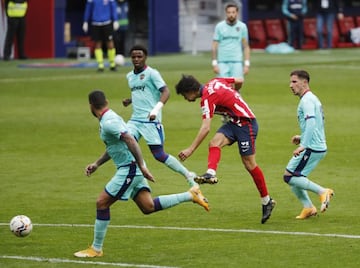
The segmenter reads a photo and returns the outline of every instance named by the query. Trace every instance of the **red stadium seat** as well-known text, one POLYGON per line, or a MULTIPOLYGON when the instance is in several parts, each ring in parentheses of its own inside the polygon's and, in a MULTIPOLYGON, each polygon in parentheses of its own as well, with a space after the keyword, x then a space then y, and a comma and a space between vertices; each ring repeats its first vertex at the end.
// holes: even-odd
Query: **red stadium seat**
POLYGON ((354 47, 354 44, 350 41, 346 41, 340 34, 339 29, 337 23, 338 22, 334 22, 333 31, 333 47, 341 48, 345 48, 354 47))
POLYGON ((339 32, 339 36, 338 47, 350 47, 354 46, 354 43, 351 42, 350 37, 350 30, 353 28, 355 28, 355 23, 353 17, 345 17, 341 20, 337 20, 337 25, 339 32))
POLYGON ((267 46, 266 35, 264 25, 262 20, 249 20, 248 23, 249 37, 250 47, 253 48, 263 49, 267 46))
POLYGON ((356 21, 356 26, 359 27, 360 27, 360 16, 356 16, 355 18, 354 16, 355 23, 356 21))
POLYGON ((316 18, 305 18, 303 23, 304 25, 304 41, 302 47, 302 49, 316 49, 318 46, 318 42, 316 26, 316 18))
POLYGON ((264 22, 265 30, 267 38, 267 42, 271 44, 277 43, 286 42, 287 39, 286 32, 283 26, 281 19, 265 19, 264 22))

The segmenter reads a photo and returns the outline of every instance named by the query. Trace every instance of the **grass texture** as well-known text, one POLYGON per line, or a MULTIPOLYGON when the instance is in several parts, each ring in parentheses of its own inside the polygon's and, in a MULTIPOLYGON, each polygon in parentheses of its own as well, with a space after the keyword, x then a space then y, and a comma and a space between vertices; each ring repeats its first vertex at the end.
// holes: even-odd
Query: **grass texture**
MULTIPOLYGON (((257 191, 251 178, 242 165, 236 146, 224 147, 218 171, 219 183, 215 185, 203 185, 202 190, 209 200, 211 208, 209 213, 193 203, 182 204, 174 208, 147 216, 141 214, 133 202, 118 202, 111 208, 111 221, 105 241, 103 258, 82 260, 72 257, 75 251, 86 248, 92 242, 96 198, 116 169, 109 161, 88 179, 83 173, 85 166, 103 153, 104 147, 98 136, 98 122, 90 113, 86 95, 93 89, 101 89, 106 92, 111 108, 128 120, 132 109, 122 107, 121 100, 130 95, 125 76, 131 66, 122 67, 115 73, 109 71, 99 74, 93 68, 17 68, 20 63, 35 63, 39 60, 0 62, 0 239, 0 267, 158 267, 268 267, 358 267, 360 247, 359 185, 360 135, 360 104, 359 93, 360 71, 360 48, 346 49, 303 51, 286 55, 274 55, 252 51, 251 70, 242 89, 242 95, 256 114, 260 128, 257 143, 257 162, 264 171, 271 196, 278 202, 270 220, 264 225, 260 224, 261 206, 257 191), (289 75, 292 69, 306 69, 311 75, 310 87, 322 102, 325 114, 328 152, 326 157, 308 178, 336 191, 328 212, 304 221, 295 220, 302 207, 281 177, 295 147, 290 142, 291 136, 299 133, 296 115, 298 100, 289 90, 289 75), (30 217, 34 224, 33 232, 27 238, 17 238, 9 231, 8 222, 16 214, 24 214, 30 217)), ((190 144, 197 133, 201 123, 199 102, 189 103, 176 94, 174 87, 182 74, 192 74, 204 83, 213 77, 210 53, 196 55, 176 54, 149 57, 148 64, 160 71, 171 90, 171 97, 163 109, 163 121, 166 135, 165 150, 175 156, 190 144)), ((151 185, 154 196, 185 191, 189 188, 183 178, 153 159, 143 139, 140 144, 147 163, 157 181, 151 185)), ((208 142, 221 122, 220 118, 214 118, 210 135, 192 156, 183 163, 187 168, 200 174, 206 171, 208 142)), ((318 197, 309 193, 315 205, 319 208, 318 197)), ((50 63, 69 61, 58 59, 40 61, 50 63)))

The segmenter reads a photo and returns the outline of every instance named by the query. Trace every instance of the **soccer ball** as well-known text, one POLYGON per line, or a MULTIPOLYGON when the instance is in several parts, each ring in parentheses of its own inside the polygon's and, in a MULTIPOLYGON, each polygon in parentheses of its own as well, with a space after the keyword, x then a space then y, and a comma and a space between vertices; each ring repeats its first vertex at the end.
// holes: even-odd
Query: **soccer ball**
POLYGON ((32 229, 32 223, 29 217, 28 217, 24 215, 18 215, 14 217, 13 217, 10 222, 10 229, 13 234, 19 237, 23 237, 27 236, 31 233, 32 229))
POLYGON ((119 54, 118 53, 115 57, 114 61, 116 65, 121 66, 123 66, 125 63, 125 59, 123 55, 119 54))

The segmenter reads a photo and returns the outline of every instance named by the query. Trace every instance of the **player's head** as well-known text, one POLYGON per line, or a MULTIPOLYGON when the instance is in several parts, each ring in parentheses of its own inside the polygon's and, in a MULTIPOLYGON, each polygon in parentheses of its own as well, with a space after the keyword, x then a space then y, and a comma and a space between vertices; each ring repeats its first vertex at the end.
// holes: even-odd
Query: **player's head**
POLYGON ((233 2, 229 2, 231 3, 226 4, 225 8, 226 18, 227 21, 232 24, 233 23, 237 21, 238 13, 238 11, 239 9, 237 4, 233 2))
POLYGON ((143 52, 146 57, 148 54, 148 52, 146 48, 142 45, 134 45, 130 50, 130 56, 134 50, 138 50, 143 52))
POLYGON ((143 69, 146 63, 146 61, 148 53, 147 49, 143 46, 141 45, 134 45, 130 50, 130 56, 135 70, 139 70, 143 69))
POLYGON ((201 85, 197 80, 196 78, 191 75, 182 75, 182 77, 179 81, 175 87, 176 89, 176 93, 180 95, 184 96, 185 99, 189 101, 195 101, 196 98, 200 96, 199 89, 200 91, 201 85))
POLYGON ((308 72, 304 70, 295 70, 291 72, 290 75, 291 76, 296 75, 298 78, 307 80, 308 84, 310 81, 310 76, 308 72))
POLYGON ((96 112, 96 110, 100 110, 106 107, 108 104, 106 97, 103 91, 99 90, 95 90, 91 92, 90 92, 88 96, 90 107, 90 109, 92 113, 95 117, 97 117, 96 112))
POLYGON ((290 73, 290 89, 292 90, 293 94, 301 97, 305 92, 309 90, 309 85, 310 77, 307 71, 301 70, 295 70, 290 73))

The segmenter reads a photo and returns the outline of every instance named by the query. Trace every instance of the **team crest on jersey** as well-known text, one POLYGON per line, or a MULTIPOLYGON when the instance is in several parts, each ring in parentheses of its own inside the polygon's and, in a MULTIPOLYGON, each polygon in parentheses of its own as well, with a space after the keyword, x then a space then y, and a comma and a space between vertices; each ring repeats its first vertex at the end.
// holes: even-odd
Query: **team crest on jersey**
POLYGON ((145 74, 141 74, 140 76, 140 80, 143 80, 145 78, 145 74))

